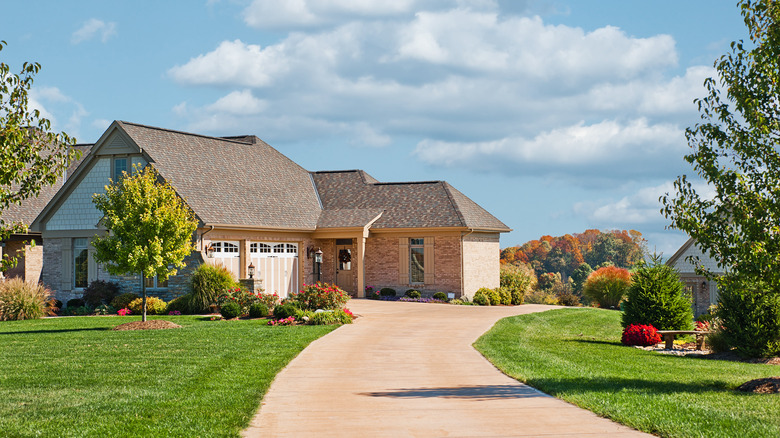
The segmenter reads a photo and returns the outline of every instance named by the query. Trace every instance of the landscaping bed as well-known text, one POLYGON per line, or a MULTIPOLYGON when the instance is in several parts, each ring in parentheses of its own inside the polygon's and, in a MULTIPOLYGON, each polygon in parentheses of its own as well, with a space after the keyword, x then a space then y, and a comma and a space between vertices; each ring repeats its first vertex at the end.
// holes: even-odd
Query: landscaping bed
POLYGON ((137 316, 47 318, 24 321, 0 322, 0 430, 4 436, 183 436, 236 436, 247 426, 276 374, 310 342, 333 330, 336 326, 271 327, 265 319, 223 321, 211 321, 205 316, 153 316, 149 321, 163 319, 183 326, 172 330, 111 330, 117 325, 139 321, 137 316))
POLYGON ((475 347, 502 371, 515 378, 547 393, 639 430, 666 437, 773 437, 780 436, 780 398, 777 394, 740 392, 738 386, 755 379, 767 379, 778 375, 778 366, 729 360, 708 360, 700 358, 659 354, 621 345, 621 312, 590 308, 556 310, 504 319, 475 343, 475 347))

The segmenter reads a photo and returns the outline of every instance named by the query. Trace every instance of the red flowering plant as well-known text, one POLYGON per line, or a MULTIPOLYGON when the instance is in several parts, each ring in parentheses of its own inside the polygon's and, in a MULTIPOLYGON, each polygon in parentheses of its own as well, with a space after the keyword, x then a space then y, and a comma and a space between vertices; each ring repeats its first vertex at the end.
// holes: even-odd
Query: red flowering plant
POLYGON ((220 308, 225 304, 229 302, 234 302, 238 304, 241 310, 241 315, 247 315, 249 312, 249 308, 253 303, 261 302, 261 298, 256 294, 240 288, 231 288, 220 295, 217 299, 217 303, 220 308))
POLYGON ((656 329, 651 325, 630 324, 623 331, 621 342, 626 345, 632 346, 636 345, 645 346, 649 346, 657 344, 661 342, 661 336, 658 334, 656 329))
POLYGON ((304 285, 304 287, 300 292, 291 295, 290 300, 298 303, 302 310, 315 310, 319 309, 328 310, 333 310, 342 309, 350 298, 349 295, 337 286, 319 282, 311 285, 304 285))
POLYGON ((274 307, 280 303, 280 298, 278 294, 274 292, 274 293, 270 294, 266 293, 258 293, 257 295, 259 300, 258 302, 265 304, 270 311, 274 307))
POLYGON ((696 324, 696 331, 708 332, 712 330, 710 321, 697 321, 696 324))

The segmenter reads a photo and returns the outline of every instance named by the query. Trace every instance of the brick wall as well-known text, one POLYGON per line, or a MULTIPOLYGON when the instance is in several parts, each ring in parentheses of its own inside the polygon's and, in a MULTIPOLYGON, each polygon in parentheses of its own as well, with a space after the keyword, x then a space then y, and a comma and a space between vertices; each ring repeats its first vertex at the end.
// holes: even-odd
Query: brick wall
POLYGON ((413 288, 421 291, 424 295, 429 296, 438 291, 455 293, 457 297, 461 296, 460 255, 460 234, 428 237, 426 239, 434 238, 434 283, 411 286, 408 282, 399 284, 399 236, 386 237, 382 236, 368 238, 366 244, 366 256, 365 279, 366 286, 373 286, 375 291, 385 287, 396 289, 398 295, 402 295, 407 289, 413 288))
POLYGON ((464 237, 463 247, 464 255, 464 284, 465 294, 470 297, 481 287, 494 288, 499 286, 500 282, 500 255, 499 234, 477 233, 473 233, 464 237))
MULTIPOLYGON (((47 238, 43 245, 43 268, 41 274, 41 280, 44 285, 53 291, 59 291, 61 283, 62 255, 62 238, 47 238)), ((62 300, 56 293, 55 298, 62 300)))

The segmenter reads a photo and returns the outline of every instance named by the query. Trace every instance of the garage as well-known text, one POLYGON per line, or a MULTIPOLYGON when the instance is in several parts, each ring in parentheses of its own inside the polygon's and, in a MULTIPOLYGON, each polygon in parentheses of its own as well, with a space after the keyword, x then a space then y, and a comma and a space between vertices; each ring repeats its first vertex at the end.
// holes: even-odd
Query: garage
POLYGON ((263 280, 263 287, 266 293, 277 293, 282 299, 299 290, 298 279, 298 243, 260 242, 252 242, 250 246, 250 256, 251 262, 256 268, 256 276, 263 280))

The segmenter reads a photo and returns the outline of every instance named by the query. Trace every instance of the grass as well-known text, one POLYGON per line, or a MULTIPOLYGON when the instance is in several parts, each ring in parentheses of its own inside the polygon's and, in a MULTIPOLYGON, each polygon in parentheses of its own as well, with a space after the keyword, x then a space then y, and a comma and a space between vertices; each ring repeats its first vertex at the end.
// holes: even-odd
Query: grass
POLYGON ((623 346, 620 342, 620 312, 586 308, 556 310, 504 319, 475 343, 475 347, 503 372, 544 392, 639 430, 665 437, 780 437, 780 396, 773 394, 754 394, 734 391, 741 384, 752 379, 780 375, 780 366, 670 356, 623 346))
POLYGON ((113 326, 139 318, 138 317, 77 317, 5 322, 0 323, 0 433, 4 436, 179 436, 183 437, 236 436, 247 426, 276 374, 310 342, 334 329, 334 326, 268 327, 265 320, 209 321, 199 316, 167 316, 163 318, 184 326, 177 330, 112 331, 113 326))

